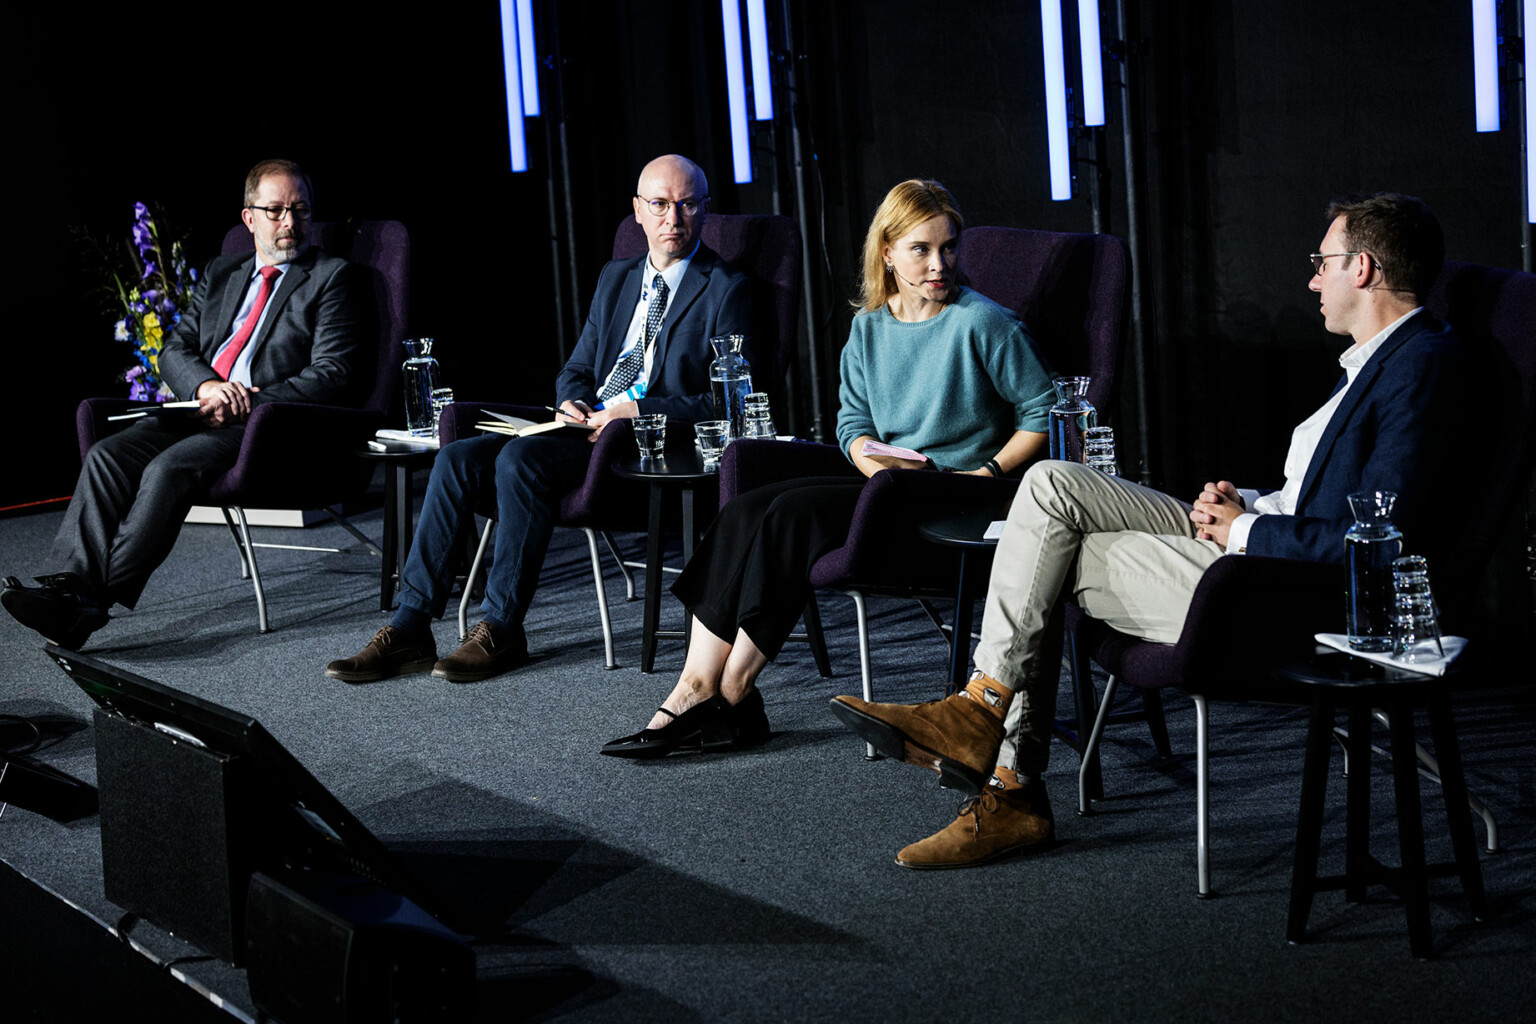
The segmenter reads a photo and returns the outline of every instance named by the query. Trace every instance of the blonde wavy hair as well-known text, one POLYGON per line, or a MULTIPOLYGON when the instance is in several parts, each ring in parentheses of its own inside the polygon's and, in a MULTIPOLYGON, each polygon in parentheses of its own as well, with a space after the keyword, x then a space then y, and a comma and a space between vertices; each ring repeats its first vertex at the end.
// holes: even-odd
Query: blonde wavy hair
MULTIPOLYGON (((854 307, 863 312, 877 311, 897 290, 896 281, 886 272, 883 253, 886 248, 927 220, 942 215, 951 219, 957 235, 964 229, 964 220, 950 192, 937 180, 909 179, 898 184, 889 191, 875 212, 863 246, 861 278, 854 307)), ((966 283, 964 276, 956 272, 957 285, 966 283)))

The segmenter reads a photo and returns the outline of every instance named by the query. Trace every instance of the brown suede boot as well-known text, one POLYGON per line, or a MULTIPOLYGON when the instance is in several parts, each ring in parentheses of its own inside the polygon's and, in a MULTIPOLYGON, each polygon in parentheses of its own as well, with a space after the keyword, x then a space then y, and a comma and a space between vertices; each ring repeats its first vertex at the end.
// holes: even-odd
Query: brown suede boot
POLYGON ((831 705, 834 715, 881 754, 938 772, 942 786, 978 794, 994 763, 1004 734, 1004 719, 1013 691, 977 670, 962 691, 943 700, 913 705, 870 703, 848 695, 834 698, 831 705))
POLYGON ((995 777, 982 794, 967 798, 961 805, 956 819, 938 833, 902 849, 895 860, 898 865, 919 870, 973 867, 1027 848, 1044 849, 1054 841, 1054 821, 1045 787, 1038 781, 1019 788, 1003 788, 995 777))

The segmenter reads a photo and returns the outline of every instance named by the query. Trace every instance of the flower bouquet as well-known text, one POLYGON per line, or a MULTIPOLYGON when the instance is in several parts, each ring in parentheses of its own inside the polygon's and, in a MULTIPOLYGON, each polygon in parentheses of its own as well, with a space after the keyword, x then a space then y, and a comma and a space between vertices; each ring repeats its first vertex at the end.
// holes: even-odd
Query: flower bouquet
POLYGON ((136 363, 125 371, 122 378, 129 386, 129 399, 162 402, 174 397, 159 375, 158 359, 166 333, 172 330, 190 304, 197 279, 197 270, 188 266, 180 241, 172 242, 167 255, 153 216, 145 203, 134 203, 135 216, 130 249, 132 270, 126 274, 113 270, 111 276, 123 315, 114 325, 115 340, 132 343, 136 363), (139 276, 136 282, 130 281, 134 272, 139 276))

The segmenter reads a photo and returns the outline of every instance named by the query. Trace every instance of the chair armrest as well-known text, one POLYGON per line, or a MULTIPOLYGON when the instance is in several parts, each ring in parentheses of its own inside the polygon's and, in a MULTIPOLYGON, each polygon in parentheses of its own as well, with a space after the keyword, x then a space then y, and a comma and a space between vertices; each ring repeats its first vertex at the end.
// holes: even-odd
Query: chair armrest
POLYGON ((78 445, 82 462, 92 445, 104 437, 132 421, 114 424, 107 421, 108 416, 121 414, 139 408, 153 407, 156 403, 118 398, 97 397, 84 399, 77 408, 76 419, 78 445))
POLYGON ((990 510, 1001 516, 1018 488, 1019 480, 908 470, 883 470, 868 479, 855 509, 847 542, 819 560, 813 568, 812 581, 817 586, 837 585, 837 581, 848 580, 879 586, 951 590, 955 583, 958 558, 955 551, 923 540, 918 528, 927 519, 946 514, 990 510))
POLYGON ((730 443, 722 457, 719 475, 721 506, 745 491, 772 483, 804 477, 845 475, 856 478, 861 475, 837 446, 795 441, 781 441, 765 439, 741 439, 730 443))
POLYGON ((239 504, 254 507, 315 507, 333 503, 352 490, 359 473, 349 472, 361 464, 357 454, 371 435, 385 423, 384 413, 370 410, 305 403, 270 402, 259 405, 252 412, 235 466, 210 488, 210 499, 217 504, 239 504))

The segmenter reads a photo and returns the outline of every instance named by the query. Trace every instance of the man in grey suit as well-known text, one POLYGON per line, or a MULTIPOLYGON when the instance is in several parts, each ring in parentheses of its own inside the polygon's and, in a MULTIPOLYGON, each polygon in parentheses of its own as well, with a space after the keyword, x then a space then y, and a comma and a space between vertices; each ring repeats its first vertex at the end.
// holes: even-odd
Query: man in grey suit
POLYGON ((312 188, 301 167, 287 160, 270 160, 257 164, 246 177, 242 217, 254 240, 253 252, 214 259, 199 282, 192 302, 165 342, 158 362, 162 376, 179 399, 198 401, 196 411, 148 416, 97 443, 89 452, 52 552, 59 572, 39 577, 40 588, 7 577, 0 602, 16 619, 61 646, 76 648, 107 621, 112 603, 133 607, 151 574, 171 551, 195 492, 234 466, 252 408, 270 401, 346 404, 354 400, 369 367, 355 305, 360 284, 353 264, 309 248, 312 188))

